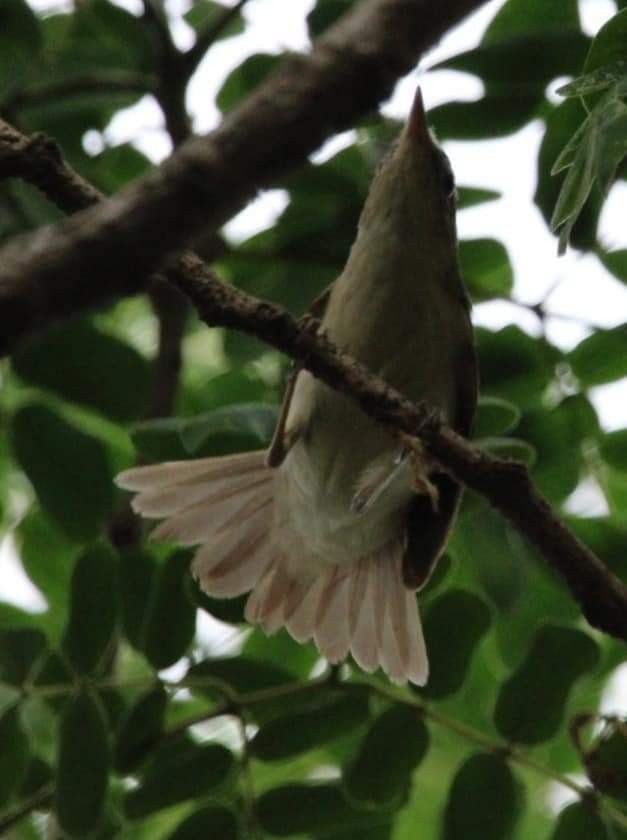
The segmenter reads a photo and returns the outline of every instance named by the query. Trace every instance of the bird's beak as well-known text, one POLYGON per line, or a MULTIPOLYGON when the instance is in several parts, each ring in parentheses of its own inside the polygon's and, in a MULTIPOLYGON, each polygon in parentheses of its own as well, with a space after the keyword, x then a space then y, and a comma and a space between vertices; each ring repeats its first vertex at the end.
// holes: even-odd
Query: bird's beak
POLYGON ((418 85, 415 95, 413 103, 408 119, 406 127, 406 133, 409 139, 422 145, 430 144, 433 142, 429 131, 420 87, 418 85))

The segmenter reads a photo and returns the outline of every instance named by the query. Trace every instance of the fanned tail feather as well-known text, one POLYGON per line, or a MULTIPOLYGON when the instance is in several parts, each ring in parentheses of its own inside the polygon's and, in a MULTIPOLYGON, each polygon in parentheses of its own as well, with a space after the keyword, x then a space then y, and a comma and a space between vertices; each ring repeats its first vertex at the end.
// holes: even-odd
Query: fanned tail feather
POLYGON ((116 481, 122 487, 136 492, 132 508, 146 518, 164 518, 152 534, 155 539, 173 540, 185 545, 199 545, 191 567, 203 590, 216 597, 233 597, 251 591, 244 616, 269 634, 284 626, 299 643, 314 640, 321 654, 331 663, 341 662, 350 652, 359 666, 369 673, 381 667, 393 681, 425 684, 428 673, 427 658, 415 594, 402 584, 402 545, 400 541, 373 555, 352 563, 327 565, 321 572, 319 558, 285 556, 272 539, 274 473, 265 466, 263 451, 238 455, 140 467, 123 472, 116 481))
POLYGON ((265 452, 254 452, 229 456, 168 463, 131 469, 117 476, 118 486, 138 492, 132 501, 133 510, 147 518, 165 518, 152 533, 152 539, 174 541, 187 546, 199 545, 191 569, 205 592, 216 597, 234 597, 253 590, 273 559, 271 542, 273 474, 265 465, 265 452))

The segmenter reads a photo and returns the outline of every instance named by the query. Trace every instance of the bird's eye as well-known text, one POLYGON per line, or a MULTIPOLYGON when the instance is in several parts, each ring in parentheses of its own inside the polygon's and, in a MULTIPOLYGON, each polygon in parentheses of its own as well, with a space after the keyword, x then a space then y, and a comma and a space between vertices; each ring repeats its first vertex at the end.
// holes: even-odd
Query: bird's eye
POLYGON ((455 193, 455 181, 453 173, 451 168, 447 160, 447 164, 444 168, 442 174, 443 190, 448 197, 453 197, 455 193))
POLYGON ((441 181, 443 193, 449 198, 455 198, 455 180, 451 166, 447 156, 442 150, 436 147, 436 159, 434 163, 439 173, 441 181))

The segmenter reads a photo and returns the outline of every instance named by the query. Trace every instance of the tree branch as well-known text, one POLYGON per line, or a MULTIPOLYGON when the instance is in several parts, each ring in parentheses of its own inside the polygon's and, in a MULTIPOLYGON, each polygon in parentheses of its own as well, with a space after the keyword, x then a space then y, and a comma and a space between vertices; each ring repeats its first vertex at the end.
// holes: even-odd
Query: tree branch
POLYGON ((453 24, 485 0, 451 0, 437 5, 430 0, 366 0, 329 29, 316 43, 310 55, 291 57, 209 136, 189 141, 159 168, 107 202, 52 228, 47 228, 4 248, 0 256, 0 334, 5 354, 22 337, 61 316, 142 289, 149 273, 162 266, 165 259, 207 229, 218 227, 257 193, 307 158, 328 136, 349 126, 389 95, 397 78, 411 70, 419 56, 453 24))
POLYGON ((210 21, 204 29, 198 32, 195 43, 184 55, 183 65, 185 73, 188 79, 194 73, 205 54, 223 32, 232 20, 236 18, 248 0, 238 0, 233 6, 225 8, 210 21))

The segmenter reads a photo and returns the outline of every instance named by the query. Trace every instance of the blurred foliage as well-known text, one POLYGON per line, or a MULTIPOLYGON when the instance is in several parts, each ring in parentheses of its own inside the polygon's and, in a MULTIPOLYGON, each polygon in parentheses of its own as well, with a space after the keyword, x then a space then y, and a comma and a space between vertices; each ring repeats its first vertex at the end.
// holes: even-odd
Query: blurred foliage
MULTIPOLYGON (((265 446, 272 434, 286 361, 250 338, 189 324, 175 419, 148 416, 155 374, 155 321, 146 300, 128 300, 106 311, 61 325, 23 346, 2 372, 5 399, 0 416, 0 519, 20 565, 46 602, 39 613, 0 601, 0 833, 15 839, 66 837, 191 840, 275 837, 381 840, 601 840, 627 837, 627 741, 624 718, 599 716, 601 694, 624 657, 622 646, 583 625, 577 606, 530 546, 479 499, 468 493, 446 557, 420 599, 433 673, 424 691, 394 688, 377 675, 365 683, 356 667, 323 668, 313 648, 244 628, 242 598, 220 602, 202 595, 189 572, 190 554, 131 539, 116 551, 107 539, 113 522, 119 530, 126 499, 112 486, 112 475, 135 461, 209 455, 265 446), (577 799, 556 815, 547 802, 557 784, 577 799), (209 615, 222 621, 222 634, 206 631, 209 615), (589 781, 577 786, 570 775, 584 773, 589 781)), ((441 138, 480 141, 508 134, 539 118, 544 123, 535 200, 547 224, 561 229, 561 243, 596 253, 618 283, 627 281, 627 251, 607 252, 597 240, 596 227, 604 196, 621 169, 627 147, 626 4, 592 40, 581 31, 577 1, 508 0, 494 18, 478 47, 437 65, 477 76, 485 86, 481 100, 442 104, 429 117, 441 138), (559 106, 545 95, 551 81, 571 76, 559 106), (550 172, 568 172, 562 184, 550 172)), ((560 509, 586 481, 607 501, 607 513, 596 517, 568 516, 569 524, 614 571, 627 580, 627 430, 603 430, 588 390, 627 377, 626 327, 593 331, 569 353, 512 325, 496 331, 476 330, 483 389, 474 436, 479 445, 529 462, 537 486, 560 509)), ((35 14, 24 0, 0 2, 0 112, 25 132, 44 131, 56 139, 72 166, 106 192, 113 192, 151 168, 148 160, 131 142, 111 147, 101 133, 117 112, 160 88, 159 2, 152 16, 136 16, 108 0, 83 0, 72 13, 35 14), (94 154, 86 133, 96 131, 105 146, 94 154)), ((321 164, 310 163, 282 180, 290 201, 271 227, 226 250, 217 267, 228 281, 301 313, 342 269, 373 169, 398 125, 372 115, 357 127, 357 140, 321 164)), ((515 273, 503 243, 487 238, 460 242, 461 263, 474 302, 511 298, 515 273)), ((60 218, 41 194, 15 179, 0 183, 0 241, 60 218)), ((238 106, 281 59, 260 52, 243 60, 227 77, 215 100, 224 113, 238 106)), ((352 6, 352 0, 317 0, 305 23, 315 38, 352 6)), ((200 0, 184 15, 187 26, 202 36, 225 11, 219 2, 200 0)), ((470 183, 458 187, 460 212, 500 196, 470 183)), ((239 12, 216 37, 234 37, 248 25, 239 12)))

